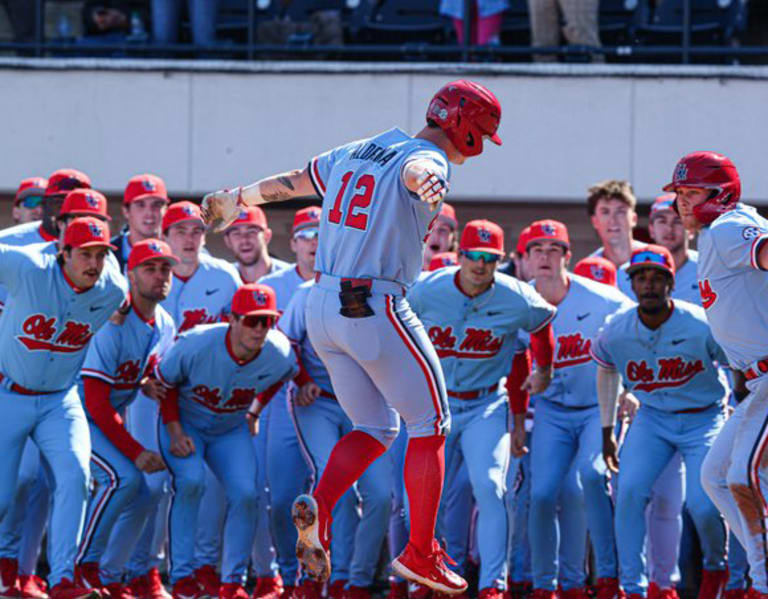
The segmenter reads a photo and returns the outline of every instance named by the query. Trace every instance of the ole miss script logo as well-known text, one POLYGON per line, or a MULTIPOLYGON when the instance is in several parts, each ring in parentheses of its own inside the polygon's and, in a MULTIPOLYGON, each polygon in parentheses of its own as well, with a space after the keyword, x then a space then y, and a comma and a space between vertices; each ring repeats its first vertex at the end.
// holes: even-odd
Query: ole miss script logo
POLYGON ((29 351, 42 350, 63 353, 72 353, 80 351, 87 345, 94 333, 90 328, 90 324, 67 321, 63 326, 61 330, 57 330, 55 317, 48 318, 42 314, 36 314, 27 318, 22 325, 23 334, 16 337, 29 351))
POLYGON ((699 373, 704 371, 704 366, 702 360, 690 361, 684 361, 680 356, 671 358, 659 358, 655 369, 644 360, 639 362, 629 361, 626 367, 626 374, 629 381, 636 383, 634 389, 650 392, 658 389, 679 387, 686 384, 699 373))
POLYGON ((429 336, 440 358, 447 357, 452 357, 476 359, 495 356, 500 350, 503 343, 503 338, 494 336, 492 330, 468 327, 465 331, 463 339, 458 341, 450 325, 444 329, 438 326, 434 326, 429 329, 429 336))
POLYGON ((591 338, 584 339, 580 332, 575 334, 558 336, 557 341, 557 346, 558 350, 554 365, 555 369, 573 366, 589 362, 591 359, 590 353, 591 345, 591 338))
POLYGON ((206 308, 200 308, 198 309, 184 310, 182 314, 182 322, 178 331, 180 333, 190 329, 198 325, 216 322, 220 320, 215 316, 208 314, 206 308))
POLYGON ((192 389, 193 394, 192 399, 209 409, 215 412, 224 413, 241 411, 247 409, 256 395, 256 390, 253 388, 238 388, 232 389, 229 395, 229 399, 221 405, 222 398, 218 387, 210 388, 205 385, 197 385, 192 389))

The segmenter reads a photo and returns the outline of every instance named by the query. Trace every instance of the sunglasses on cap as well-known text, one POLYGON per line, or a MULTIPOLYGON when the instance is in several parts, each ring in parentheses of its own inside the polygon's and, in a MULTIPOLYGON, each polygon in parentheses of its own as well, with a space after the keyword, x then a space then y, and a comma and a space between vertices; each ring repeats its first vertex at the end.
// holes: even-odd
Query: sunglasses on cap
POLYGON ((246 316, 239 316, 238 318, 246 328, 255 328, 259 327, 270 329, 275 323, 275 316, 259 315, 248 315, 246 316))
POLYGON ((500 255, 494 253, 481 251, 472 251, 460 250, 459 254, 465 257, 471 261, 478 261, 483 260, 486 264, 490 263, 494 263, 499 261, 501 257, 500 255))
POLYGON ((38 208, 43 200, 43 195, 32 195, 26 197, 20 201, 20 205, 28 209, 38 208))
POLYGON ((650 251, 642 251, 631 257, 631 265, 647 263, 651 263, 663 265, 667 269, 670 267, 664 255, 650 251))
POLYGON ((301 239, 312 240, 317 238, 319 234, 319 229, 315 227, 300 229, 293 234, 293 239, 301 239))

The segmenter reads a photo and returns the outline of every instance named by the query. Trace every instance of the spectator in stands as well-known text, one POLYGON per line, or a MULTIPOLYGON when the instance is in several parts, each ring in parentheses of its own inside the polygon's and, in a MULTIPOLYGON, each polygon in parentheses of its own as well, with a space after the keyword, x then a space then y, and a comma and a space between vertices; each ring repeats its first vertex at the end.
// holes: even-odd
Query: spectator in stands
MULTIPOLYGON (((469 4, 471 12, 470 17, 470 45, 499 45, 503 13, 509 6, 508 0, 471 0, 469 4)), ((459 44, 464 44, 464 16, 465 0, 441 0, 439 13, 452 18, 459 44)))
MULTIPOLYGON (((154 42, 161 44, 173 44, 178 42, 184 0, 152 0, 151 4, 152 12, 152 29, 154 42)), ((210 46, 216 43, 216 27, 218 14, 219 0, 185 0, 191 25, 192 41, 195 45, 210 46)))
MULTIPOLYGON (((567 44, 592 47, 596 48, 601 46, 598 33, 598 14, 599 0, 528 0, 531 23, 531 38, 533 48, 560 46, 560 29, 561 13, 564 23, 562 31, 567 44)), ((538 54, 533 57, 535 62, 552 62, 557 60, 557 56, 550 54, 538 54)), ((604 57, 599 54, 591 54, 592 62, 604 62, 604 57)))
POLYGON ((127 40, 129 36, 137 34, 136 29, 143 29, 144 25, 147 20, 146 2, 142 0, 86 0, 81 11, 86 43, 121 43, 127 40))

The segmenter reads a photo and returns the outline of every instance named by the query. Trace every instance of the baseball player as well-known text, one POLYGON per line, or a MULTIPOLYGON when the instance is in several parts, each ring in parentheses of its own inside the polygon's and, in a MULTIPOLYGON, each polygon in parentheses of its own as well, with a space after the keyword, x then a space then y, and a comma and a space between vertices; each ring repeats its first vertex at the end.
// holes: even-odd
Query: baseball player
POLYGON ((645 596, 647 587, 644 552, 645 522, 644 514, 653 485, 676 451, 680 452, 686 465, 687 506, 701 540, 704 566, 699 599, 714 599, 721 596, 726 580, 726 529, 722 516, 703 491, 700 481, 701 463, 725 420, 724 407, 728 392, 726 382, 716 363, 726 363, 725 355, 713 338, 701 307, 679 300, 672 300, 671 291, 674 285, 674 261, 669 251, 662 246, 650 245, 633 252, 628 270, 639 305, 624 308, 611 317, 595 337, 591 352, 599 366, 597 384, 603 430, 603 453, 606 464, 614 472, 619 472, 615 433, 615 409, 620 382, 639 399, 641 405, 622 447, 615 522, 622 584, 630 598, 645 596))
POLYGON ((74 384, 91 338, 125 298, 127 285, 118 271, 105 261, 109 247, 109 231, 106 224, 91 216, 71 221, 65 236, 62 251, 58 257, 0 244, 0 281, 8 289, 10 301, 0 321, 0 338, 6 346, 0 354, 2 419, 0 433, 3 459, 0 474, 4 483, 0 492, 0 518, 6 512, 13 494, 22 451, 28 436, 36 443, 50 468, 56 489, 49 533, 50 593, 51 599, 75 599, 99 594, 76 586, 72 583, 75 554, 86 506, 90 440, 85 416, 74 384))
POLYGON ((404 474, 410 504, 411 524, 409 545, 393 563, 395 573, 443 592, 461 593, 467 583, 444 565, 444 553, 433 537, 443 480, 445 435, 450 421, 440 364, 423 328, 403 297, 403 288, 412 284, 421 270, 424 240, 447 189, 450 167, 482 152, 484 137, 501 144, 497 131, 501 113, 500 103, 489 90, 473 82, 462 80, 446 84, 429 103, 426 126, 413 138, 398 128, 339 147, 312 159, 306 169, 268 178, 243 188, 210 194, 203 200, 208 218, 220 226, 234 220, 242 204, 253 205, 316 194, 324 199, 315 271, 319 273, 308 300, 307 324, 310 340, 328 369, 339 401, 356 428, 337 443, 313 496, 301 496, 295 504, 294 520, 301 534, 296 548, 307 571, 322 579, 328 576, 329 514, 338 499, 397 436, 400 411, 410 432, 404 474))
POLYGON ((169 518, 170 572, 174 598, 197 598, 206 594, 194 574, 194 550, 195 528, 189 524, 198 521, 198 511, 205 484, 204 461, 210 467, 224 488, 228 509, 225 523, 221 577, 222 583, 217 595, 221 599, 247 599, 248 595, 244 590, 248 560, 255 534, 258 505, 257 462, 245 417, 246 411, 252 416, 252 429, 262 407, 256 395, 293 378, 299 371, 295 356, 286 337, 272 327, 278 314, 274 291, 266 285, 253 284, 240 287, 233 296, 229 322, 196 327, 182 334, 174 345, 166 352, 156 370, 159 378, 170 389, 162 408, 164 426, 159 427, 160 448, 169 470, 173 488, 169 518))
MULTIPOLYGON (((343 596, 347 599, 371 599, 370 591, 390 517, 393 476, 391 460, 386 459, 375 460, 358 481, 355 487, 343 495, 333 510, 333 536, 331 544, 332 573, 329 586, 329 597, 343 596), (362 516, 358 516, 358 502, 362 507, 362 516)), ((307 336, 305 308, 313 281, 307 281, 297 289, 279 321, 279 327, 299 348, 302 362, 312 380, 293 392, 289 391, 289 409, 295 424, 300 445, 312 471, 313 480, 318 480, 325 468, 334 445, 344 435, 352 431, 352 424, 336 400, 327 370, 313 348, 307 336)))
POLYGON ((226 246, 234 255, 237 261, 236 265, 241 279, 245 283, 256 282, 262 277, 277 271, 290 268, 290 264, 271 256, 267 250, 272 237, 272 231, 268 226, 266 214, 260 207, 255 206, 243 209, 236 220, 224 231, 224 241, 226 246))
MULTIPOLYGON (((269 514, 272 536, 275 546, 280 573, 285 586, 283 591, 288 595, 294 592, 298 575, 298 562, 295 554, 296 534, 291 519, 291 504, 296 495, 306 491, 310 486, 312 474, 302 453, 293 420, 288 410, 287 389, 283 387, 266 409, 263 417, 267 425, 265 439, 256 439, 258 453, 264 456, 266 477, 268 483, 270 507, 269 514), (290 477, 283 476, 286 469, 294 474, 290 477)), ((316 206, 310 206, 296 211, 293 221, 291 247, 296 257, 296 267, 273 272, 259 281, 275 289, 278 312, 286 309, 293 295, 300 285, 313 277, 318 240, 321 209, 316 206)), ((262 584, 264 591, 269 590, 270 564, 262 557, 253 561, 256 577, 266 579, 262 584)), ((318 589, 305 581, 303 592, 315 598, 318 589)))
POLYGON ((152 174, 140 174, 132 177, 127 184, 123 196, 122 212, 127 224, 125 228, 110 241, 119 249, 115 253, 122 272, 125 270, 132 246, 140 241, 153 238, 160 238, 162 218, 170 201, 168 195, 165 183, 160 177, 152 174))
POLYGON ((452 206, 444 202, 441 206, 437 219, 429 233, 424 250, 422 266, 422 270, 430 270, 430 265, 432 260, 435 255, 446 252, 455 252, 457 244, 457 236, 458 222, 456 217, 455 210, 452 206))
POLYGON ((584 277, 609 286, 617 287, 617 270, 615 265, 607 259, 597 256, 589 256, 576 263, 573 269, 574 274, 584 277))
POLYGON ((40 221, 42 214, 42 207, 43 195, 48 183, 47 179, 40 177, 31 177, 22 180, 15 195, 12 211, 12 217, 15 224, 23 224, 35 221, 40 221))
MULTIPOLYGON (((173 265, 173 281, 170 293, 160 304, 170 315, 180 333, 202 324, 221 321, 228 312, 232 297, 239 284, 237 271, 227 262, 210 256, 202 251, 205 241, 205 226, 198 206, 190 202, 177 202, 169 205, 161 223, 164 239, 180 262, 173 265)), ((155 526, 164 526, 162 512, 159 519, 151 515, 143 531, 138 530, 129 518, 121 516, 115 526, 110 545, 102 560, 102 569, 111 572, 126 570, 126 577, 131 583, 132 590, 136 586, 152 599, 161 599, 164 594, 158 570, 161 564, 162 543, 158 546, 155 526), (126 553, 125 545, 132 545, 123 539, 129 539, 138 534, 142 534, 132 556, 126 553)), ((146 448, 158 452, 156 427, 158 410, 156 402, 141 394, 127 408, 128 431, 146 448)), ((161 472, 146 476, 153 506, 159 506, 165 499, 167 477, 161 472)), ((218 594, 219 581, 214 566, 205 570, 200 574, 209 595, 218 594)))
POLYGON ((739 202, 741 189, 739 174, 730 159, 714 152, 696 152, 683 157, 676 166, 671 181, 663 190, 676 193, 675 206, 687 231, 698 232, 698 279, 702 303, 715 340, 722 346, 731 368, 744 372, 750 393, 735 409, 711 447, 702 467, 702 482, 707 493, 724 516, 731 530, 746 550, 752 583, 752 594, 762 596, 768 593, 766 582, 766 480, 764 454, 765 423, 768 418, 767 368, 762 360, 766 354, 762 332, 766 319, 764 305, 756 299, 764 297, 767 279, 763 271, 768 269, 768 223, 754 208, 739 202))
POLYGON ((442 252, 434 255, 430 261, 428 269, 428 273, 441 268, 451 266, 456 266, 459 264, 458 259, 458 254, 455 252, 442 252))
MULTIPOLYGON (((571 255, 568 231, 563 223, 552 220, 543 220, 532 223, 526 239, 527 256, 537 291, 559 310, 552 324, 556 340, 555 377, 547 390, 535 398, 536 404, 531 452, 531 491, 529 525, 534 594, 537 599, 553 598, 558 578, 558 547, 560 542, 556 516, 557 496, 563 480, 572 464, 577 466, 583 490, 586 519, 595 556, 597 598, 613 598, 618 592, 617 568, 612 520, 605 516, 613 511, 605 466, 600 459, 599 411, 594 386, 596 368, 589 356, 590 340, 608 316, 627 303, 628 299, 616 290, 567 272, 571 255)), ((525 440, 524 421, 516 419, 513 439, 525 440)))
MULTIPOLYGON (((498 383, 510 370, 516 350, 518 328, 532 333, 538 364, 545 369, 550 367, 553 347, 550 322, 557 311, 527 284, 495 272, 498 261, 504 254, 502 228, 485 219, 468 222, 463 231, 459 247, 461 266, 441 269, 429 275, 409 291, 408 298, 414 312, 421 320, 438 354, 446 379, 447 392, 453 423, 446 442, 446 494, 455 481, 455 474, 463 462, 466 466, 479 513, 478 530, 478 545, 480 556, 479 596, 483 599, 500 598, 506 587, 507 516, 504 501, 506 475, 510 452, 507 422, 507 391, 498 383)), ((459 555, 466 540, 447 537, 449 552, 459 555)))
POLYGON ((607 180, 598 183, 589 188, 588 193, 587 206, 592 225, 599 237, 603 245, 590 255, 604 257, 613 263, 617 268, 628 261, 632 251, 644 244, 632 238, 632 230, 637 225, 636 200, 632 187, 629 182, 617 180, 607 180))
MULTIPOLYGON (((112 599, 132 599, 134 591, 121 585, 123 572, 100 571, 99 563, 117 518, 124 513, 141 530, 150 512, 149 490, 143 473, 149 474, 166 469, 159 453, 147 449, 126 430, 123 421, 126 406, 133 401, 145 377, 172 342, 175 335, 175 327, 169 314, 158 305, 170 292, 172 275, 171 266, 179 261, 165 242, 149 238, 133 245, 127 264, 130 285, 131 309, 122 324, 108 323, 95 335, 89 347, 81 373, 78 390, 87 412, 91 437, 91 475, 96 483, 96 492, 90 499, 77 559, 76 576, 80 586, 106 589, 112 599)), ((131 539, 119 538, 121 543, 138 541, 137 535, 131 539)))

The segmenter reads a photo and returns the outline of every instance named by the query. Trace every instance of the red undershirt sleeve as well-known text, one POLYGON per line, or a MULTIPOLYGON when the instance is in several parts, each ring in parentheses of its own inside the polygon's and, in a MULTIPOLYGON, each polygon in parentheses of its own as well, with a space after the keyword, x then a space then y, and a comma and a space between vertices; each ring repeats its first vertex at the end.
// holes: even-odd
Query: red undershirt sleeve
POLYGON ((508 394, 510 409, 513 414, 526 414, 529 404, 529 393, 520 388, 530 373, 531 369, 531 359, 529 349, 515 354, 509 374, 507 378, 506 387, 508 394))
POLYGON ((133 462, 145 449, 139 442, 135 440, 125 428, 123 420, 111 404, 109 398, 111 387, 107 382, 93 377, 85 376, 83 380, 86 408, 91 418, 111 443, 115 445, 120 452, 133 462))

